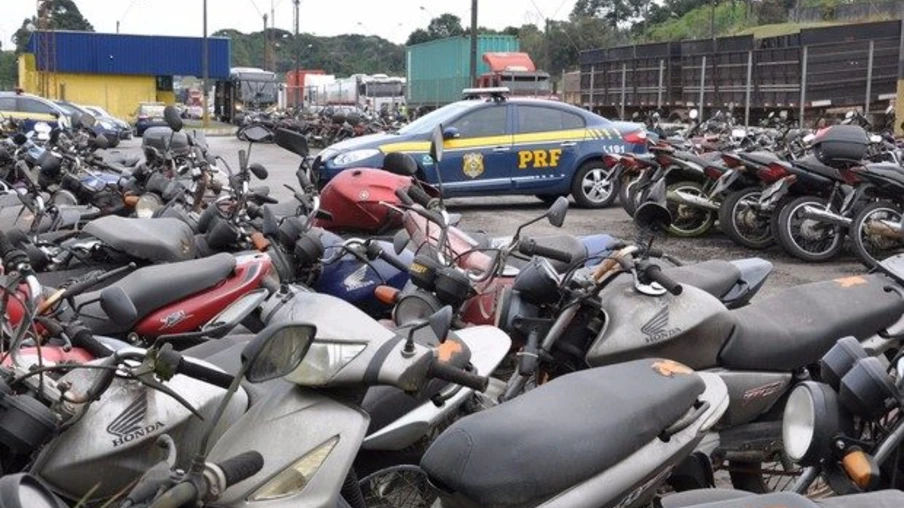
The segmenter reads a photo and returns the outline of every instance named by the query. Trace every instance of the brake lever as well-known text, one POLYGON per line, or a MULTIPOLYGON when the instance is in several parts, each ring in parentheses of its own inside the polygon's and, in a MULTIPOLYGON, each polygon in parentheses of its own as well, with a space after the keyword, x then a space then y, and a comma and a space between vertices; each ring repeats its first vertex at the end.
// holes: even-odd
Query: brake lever
MULTIPOLYGON (((167 386, 157 380, 157 361, 159 352, 153 353, 149 350, 141 364, 132 370, 133 377, 147 387, 157 390, 169 396, 178 402, 201 420, 203 421, 204 417, 186 400, 167 386)), ((164 344, 165 347, 170 344, 164 344)))

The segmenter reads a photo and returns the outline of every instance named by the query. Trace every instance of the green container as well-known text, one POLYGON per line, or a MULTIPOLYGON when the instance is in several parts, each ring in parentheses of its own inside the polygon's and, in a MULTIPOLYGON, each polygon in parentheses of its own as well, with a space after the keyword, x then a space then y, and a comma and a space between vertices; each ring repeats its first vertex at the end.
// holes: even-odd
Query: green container
MULTIPOLYGON (((470 38, 465 36, 436 40, 407 47, 407 103, 412 106, 442 106, 462 99, 462 90, 471 86, 469 82, 470 58, 470 38)), ((489 68, 483 60, 483 54, 489 52, 518 52, 520 48, 518 37, 507 35, 479 35, 477 43, 477 76, 489 72, 489 68)))

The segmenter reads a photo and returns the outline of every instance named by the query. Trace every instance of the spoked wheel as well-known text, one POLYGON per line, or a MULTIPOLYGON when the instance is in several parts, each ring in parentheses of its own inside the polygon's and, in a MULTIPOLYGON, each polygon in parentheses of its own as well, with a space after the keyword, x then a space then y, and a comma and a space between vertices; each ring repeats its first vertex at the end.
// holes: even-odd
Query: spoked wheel
POLYGON ((855 218, 851 227, 852 240, 858 257, 867 268, 873 268, 879 262, 889 257, 904 252, 904 237, 899 230, 902 220, 902 212, 900 207, 889 202, 876 202, 869 204, 862 209, 855 218))
POLYGON ((419 466, 411 465, 400 465, 377 471, 360 480, 359 484, 367 506, 371 508, 430 508, 438 497, 435 491, 428 483, 427 476, 419 466))
MULTIPOLYGON (((775 457, 779 462, 762 462, 730 461, 728 465, 729 475, 734 488, 760 494, 775 492, 788 491, 792 489, 802 472, 800 466, 793 464, 789 458, 775 457)), ((814 482, 806 492, 806 496, 812 498, 822 497, 831 491, 824 481, 820 478, 814 482)))
POLYGON ((820 262, 829 260, 837 256, 843 248, 844 231, 842 227, 805 216, 805 208, 810 207, 824 209, 827 203, 825 199, 809 196, 803 196, 792 201, 783 208, 779 217, 778 240, 787 253, 802 260, 813 262, 820 262))
MULTIPOLYGON (((681 237, 695 237, 700 236, 708 232, 715 222, 715 212, 709 210, 679 202, 668 198, 668 208, 672 215, 673 221, 669 229, 670 234, 681 237)), ((667 195, 672 195, 677 192, 704 198, 705 193, 702 185, 696 182, 683 181, 670 185, 667 189, 667 195)))
POLYGON ((758 205, 762 190, 758 188, 747 188, 735 192, 727 196, 719 211, 719 221, 721 230, 737 244, 753 249, 764 249, 772 245, 774 241, 771 225, 771 214, 765 214, 759 209, 758 205))

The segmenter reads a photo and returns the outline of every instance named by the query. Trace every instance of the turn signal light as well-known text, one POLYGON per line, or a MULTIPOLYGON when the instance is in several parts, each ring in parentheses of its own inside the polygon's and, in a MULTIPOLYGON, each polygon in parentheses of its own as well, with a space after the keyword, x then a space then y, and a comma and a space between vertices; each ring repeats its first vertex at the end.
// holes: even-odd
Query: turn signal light
POLYGON ((843 468, 848 476, 856 485, 865 490, 873 489, 878 483, 880 471, 873 458, 858 448, 854 448, 846 454, 842 461, 843 468))
POLYGON ((136 206, 139 201, 140 197, 139 196, 131 195, 127 195, 123 197, 123 201, 124 205, 128 207, 133 208, 136 206))
POLYGON ((392 286, 380 285, 374 291, 375 297, 382 303, 389 305, 395 305, 398 301, 400 291, 392 286))
POLYGON ((254 232, 251 236, 252 242, 256 250, 263 252, 270 246, 270 241, 265 238, 260 232, 254 232))

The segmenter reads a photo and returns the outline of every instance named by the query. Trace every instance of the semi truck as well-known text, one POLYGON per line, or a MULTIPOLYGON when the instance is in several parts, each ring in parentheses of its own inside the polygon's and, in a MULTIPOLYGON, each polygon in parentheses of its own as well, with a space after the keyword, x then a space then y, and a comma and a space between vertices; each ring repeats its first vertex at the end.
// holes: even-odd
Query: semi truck
MULTIPOLYGON (((310 104, 323 105, 355 105, 376 112, 383 110, 391 111, 405 102, 405 78, 378 74, 371 75, 361 74, 356 74, 346 78, 336 78, 316 84, 305 85, 305 96, 310 104)), ((316 76, 307 76, 308 80, 316 76)))

